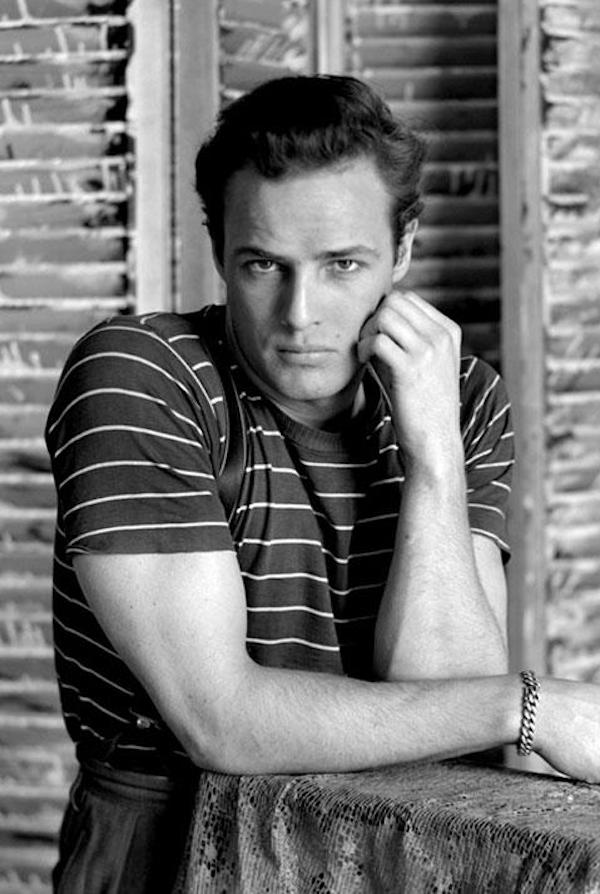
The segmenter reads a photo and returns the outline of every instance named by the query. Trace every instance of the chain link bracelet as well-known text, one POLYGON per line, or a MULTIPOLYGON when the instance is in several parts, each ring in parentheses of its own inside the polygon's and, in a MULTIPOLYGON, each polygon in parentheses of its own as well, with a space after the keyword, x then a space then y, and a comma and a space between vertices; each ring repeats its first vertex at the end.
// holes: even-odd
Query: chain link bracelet
POLYGON ((522 702, 522 708, 520 732, 517 748, 518 755, 528 756, 532 751, 535 728, 536 712, 539 697, 540 685, 533 670, 520 671, 520 677, 523 683, 522 702))

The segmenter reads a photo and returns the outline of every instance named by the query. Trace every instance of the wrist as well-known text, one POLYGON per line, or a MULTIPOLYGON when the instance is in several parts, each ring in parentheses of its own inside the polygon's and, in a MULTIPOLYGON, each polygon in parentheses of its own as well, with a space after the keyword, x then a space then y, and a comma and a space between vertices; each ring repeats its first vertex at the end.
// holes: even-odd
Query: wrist
POLYGON ((443 445, 412 452, 402 450, 402 455, 406 478, 407 482, 418 482, 426 486, 455 493, 458 487, 462 495, 465 487, 464 452, 462 442, 453 446, 444 441, 443 445))

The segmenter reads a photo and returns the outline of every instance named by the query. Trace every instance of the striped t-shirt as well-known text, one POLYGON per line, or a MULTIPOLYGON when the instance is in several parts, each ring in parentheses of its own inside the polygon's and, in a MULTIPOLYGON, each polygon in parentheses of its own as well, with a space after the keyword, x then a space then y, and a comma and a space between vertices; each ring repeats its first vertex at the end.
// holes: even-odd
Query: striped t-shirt
MULTIPOLYGON (((105 759, 114 765, 156 773, 185 756, 175 738, 161 726, 155 708, 99 626, 76 580, 71 561, 77 553, 138 553, 231 550, 236 552, 246 589, 249 655, 260 664, 371 678, 374 624, 389 566, 404 478, 398 445, 385 400, 374 382, 369 384, 367 409, 338 433, 309 428, 287 417, 258 392, 230 357, 224 335, 224 308, 212 306, 190 315, 162 314, 116 318, 96 327, 78 342, 65 366, 48 420, 46 434, 58 495, 54 575, 54 629, 56 665, 66 725, 82 757, 105 759), (218 494, 216 474, 223 461, 228 421, 221 383, 202 342, 209 329, 230 366, 243 410, 248 455, 231 530, 218 494), (158 722, 149 729, 142 717, 158 722)), ((471 531, 488 536, 506 553, 505 510, 510 484, 513 450, 509 404, 501 378, 483 362, 468 356, 461 363, 461 410, 471 531)), ((198 611, 203 612, 201 581, 197 591, 198 611)))

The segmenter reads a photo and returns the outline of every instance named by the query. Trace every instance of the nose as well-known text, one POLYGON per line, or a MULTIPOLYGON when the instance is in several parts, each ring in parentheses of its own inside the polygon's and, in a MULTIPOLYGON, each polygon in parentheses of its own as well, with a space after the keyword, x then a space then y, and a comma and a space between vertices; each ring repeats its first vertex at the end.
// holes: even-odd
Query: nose
POLYGON ((305 329, 317 321, 318 305, 317 291, 308 271, 293 271, 288 276, 282 288, 280 299, 280 320, 282 325, 290 330, 299 331, 305 329))

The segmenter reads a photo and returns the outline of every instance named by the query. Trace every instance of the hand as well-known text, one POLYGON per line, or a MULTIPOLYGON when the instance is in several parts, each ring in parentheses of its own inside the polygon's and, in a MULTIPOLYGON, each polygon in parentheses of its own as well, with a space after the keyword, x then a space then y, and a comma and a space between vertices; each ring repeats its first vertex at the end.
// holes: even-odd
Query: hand
POLYGON ((435 462, 442 454, 447 458, 452 444, 462 452, 459 411, 459 376, 461 332, 460 327, 413 292, 396 290, 387 295, 362 327, 358 344, 358 355, 361 362, 371 364, 382 381, 390 400, 395 424, 405 460, 409 463, 435 462))
POLYGON ((545 678, 541 683, 533 746, 535 751, 557 770, 572 777, 592 783, 600 783, 600 685, 545 678))

